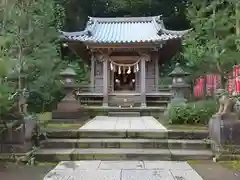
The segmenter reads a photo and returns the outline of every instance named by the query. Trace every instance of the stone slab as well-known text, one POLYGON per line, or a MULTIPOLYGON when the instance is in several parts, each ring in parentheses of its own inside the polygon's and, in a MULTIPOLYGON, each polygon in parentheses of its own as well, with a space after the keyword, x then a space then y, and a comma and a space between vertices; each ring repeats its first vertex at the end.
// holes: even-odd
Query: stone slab
POLYGON ((173 177, 177 180, 203 180, 203 179, 196 171, 192 170, 183 170, 179 169, 175 170, 177 169, 173 170, 175 169, 169 171, 171 172, 173 177))
POLYGON ((144 165, 146 169, 153 169, 170 170, 192 170, 191 166, 186 162, 178 161, 144 161, 144 165))
POLYGON ((171 174, 171 172, 170 171, 158 170, 122 170, 122 180, 175 180, 171 174))
POLYGON ((101 163, 101 161, 63 161, 59 163, 55 168, 57 170, 66 170, 70 171, 81 170, 87 170, 89 169, 94 170, 98 169, 101 163))
POLYGON ((87 171, 88 170, 79 170, 74 173, 74 177, 76 177, 76 180, 120 180, 121 174, 121 170, 93 170, 95 171, 91 170, 87 171))
POLYGON ((109 169, 107 170, 112 169, 110 170, 117 169, 125 169, 123 170, 129 169, 127 170, 132 169, 144 169, 144 165, 143 161, 102 161, 99 167, 99 169, 109 169))
POLYGON ((62 170, 53 169, 53 170, 48 173, 47 174, 44 178, 44 180, 75 180, 74 177, 74 172, 71 170, 66 169, 62 170))
POLYGON ((79 129, 82 130, 116 130, 114 131, 123 130, 133 130, 137 131, 146 130, 144 131, 151 130, 160 130, 167 131, 167 129, 153 117, 151 116, 131 117, 115 117, 101 116, 97 116, 91 120, 79 129))
POLYGON ((84 180, 131 180, 203 180, 190 166, 187 162, 182 162, 160 161, 71 161, 65 161, 59 163, 56 167, 45 176, 44 180, 77 180, 75 179, 84 180))

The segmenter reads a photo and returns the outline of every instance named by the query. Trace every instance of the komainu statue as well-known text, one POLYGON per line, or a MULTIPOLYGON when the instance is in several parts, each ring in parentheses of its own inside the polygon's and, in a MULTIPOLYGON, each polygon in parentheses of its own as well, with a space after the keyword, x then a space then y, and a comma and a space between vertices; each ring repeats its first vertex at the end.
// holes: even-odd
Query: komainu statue
MULTIPOLYGON (((216 93, 216 95, 218 99, 219 105, 219 109, 217 113, 215 114, 219 115, 232 113, 236 113, 236 114, 240 115, 240 101, 239 96, 236 91, 231 92, 233 93, 228 93, 226 90, 222 89, 218 89, 216 93)), ((235 83, 233 86, 235 90, 235 83)))
POLYGON ((235 98, 234 94, 229 94, 226 90, 222 89, 218 89, 216 93, 216 95, 218 99, 219 105, 219 109, 217 113, 216 113, 217 115, 226 114, 234 112, 234 106, 236 102, 237 99, 235 98))

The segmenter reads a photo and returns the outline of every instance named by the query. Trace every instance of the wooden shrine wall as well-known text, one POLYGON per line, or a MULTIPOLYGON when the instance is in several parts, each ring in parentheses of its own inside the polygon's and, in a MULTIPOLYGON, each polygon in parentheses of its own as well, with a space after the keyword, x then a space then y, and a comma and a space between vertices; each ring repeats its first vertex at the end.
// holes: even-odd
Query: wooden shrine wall
MULTIPOLYGON (((157 61, 153 58, 151 58, 151 60, 147 62, 147 60, 145 65, 146 67, 146 84, 146 91, 147 93, 156 92, 156 66, 155 68, 157 61)), ((94 92, 98 93, 102 93, 103 91, 103 62, 101 62, 98 60, 96 60, 95 63, 94 82, 94 92)), ((139 71, 135 74, 136 86, 136 92, 140 93, 141 91, 141 87, 140 85, 142 80, 141 77, 141 72, 139 71)), ((109 70, 108 75, 109 75, 108 79, 109 85, 109 90, 112 85, 113 87, 113 78, 109 67, 109 70)), ((139 65, 139 69, 141 69, 140 67, 140 63, 139 65)), ((111 92, 110 90, 109 92, 111 92)))
POLYGON ((146 86, 146 92, 148 93, 155 92, 156 90, 156 72, 155 72, 156 70, 155 65, 156 67, 156 63, 155 59, 151 58, 152 59, 148 62, 146 62, 146 84, 145 82, 146 86))
POLYGON ((103 62, 101 62, 97 60, 95 62, 95 69, 94 76, 95 74, 94 85, 94 92, 98 93, 102 93, 103 91, 103 62))

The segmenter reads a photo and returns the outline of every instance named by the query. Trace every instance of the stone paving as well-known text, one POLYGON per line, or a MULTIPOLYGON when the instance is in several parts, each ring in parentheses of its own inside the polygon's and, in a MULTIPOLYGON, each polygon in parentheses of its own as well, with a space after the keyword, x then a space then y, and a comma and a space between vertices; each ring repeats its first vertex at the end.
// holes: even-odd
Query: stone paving
POLYGON ((59 163, 56 167, 45 176, 44 180, 203 180, 201 176, 194 170, 191 167, 187 162, 165 161, 64 161, 59 163))
POLYGON ((153 117, 151 116, 131 117, 115 117, 101 116, 97 116, 91 120, 79 129, 81 130, 82 129, 87 130, 85 129, 96 130, 100 130, 98 129, 105 130, 139 130, 137 131, 146 130, 160 130, 167 131, 167 129, 153 117))

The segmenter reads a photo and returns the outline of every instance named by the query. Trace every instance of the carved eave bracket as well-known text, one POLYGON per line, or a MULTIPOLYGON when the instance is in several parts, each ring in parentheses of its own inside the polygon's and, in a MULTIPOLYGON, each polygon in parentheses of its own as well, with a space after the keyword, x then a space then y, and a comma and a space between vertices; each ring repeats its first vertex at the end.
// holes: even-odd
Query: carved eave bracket
POLYGON ((151 60, 150 55, 149 53, 145 52, 139 52, 140 56, 147 62, 149 62, 151 60))

